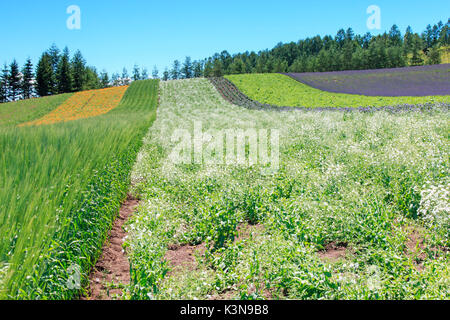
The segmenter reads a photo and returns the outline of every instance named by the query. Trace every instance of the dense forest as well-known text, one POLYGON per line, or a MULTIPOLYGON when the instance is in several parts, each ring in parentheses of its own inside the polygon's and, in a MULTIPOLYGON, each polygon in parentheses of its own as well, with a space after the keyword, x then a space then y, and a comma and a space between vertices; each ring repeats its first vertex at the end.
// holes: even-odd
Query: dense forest
MULTIPOLYGON (((161 76, 162 80, 218 76, 229 74, 255 73, 298 72, 313 72, 372 69, 402 67, 412 65, 435 64, 441 63, 441 50, 449 50, 450 42, 450 18, 446 24, 439 22, 433 26, 429 25, 421 34, 415 33, 409 26, 403 35, 397 26, 393 25, 389 32, 374 36, 369 33, 356 36, 351 28, 339 30, 335 36, 319 36, 285 44, 281 43, 270 50, 240 53, 232 55, 224 51, 206 59, 193 61, 188 56, 183 63, 176 59, 171 68, 166 68, 161 76)), ((79 49, 72 57, 67 46, 62 52, 53 44, 48 50, 43 53, 35 68, 30 58, 21 69, 16 60, 3 66, 0 75, 0 102, 7 102, 34 97, 124 85, 128 85, 131 81, 150 78, 147 69, 134 66, 131 77, 127 69, 123 68, 122 74, 115 73, 110 77, 105 70, 99 73, 95 67, 89 66, 79 49)), ((158 70, 155 66, 150 77, 160 78, 158 70)))
POLYGON ((339 30, 335 37, 329 36, 319 36, 285 44, 279 43, 274 49, 257 52, 248 52, 236 54, 232 56, 226 51, 214 55, 202 61, 191 62, 188 57, 180 69, 180 61, 175 61, 171 70, 164 73, 163 79, 189 78, 191 76, 220 76, 226 74, 258 73, 297 72, 314 72, 390 68, 414 65, 433 64, 441 63, 440 49, 444 47, 447 51, 450 44, 450 18, 445 25, 441 21, 433 26, 428 25, 422 34, 414 33, 410 26, 403 35, 397 26, 393 25, 389 32, 374 36, 369 33, 362 35, 355 35, 351 28, 339 30))

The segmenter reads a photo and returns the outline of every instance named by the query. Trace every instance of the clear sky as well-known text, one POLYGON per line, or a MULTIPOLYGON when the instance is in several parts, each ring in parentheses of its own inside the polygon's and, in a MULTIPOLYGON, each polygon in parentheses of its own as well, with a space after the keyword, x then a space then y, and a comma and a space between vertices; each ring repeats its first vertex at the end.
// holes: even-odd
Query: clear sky
POLYGON ((54 43, 61 49, 68 45, 70 50, 80 49, 89 64, 111 72, 120 72, 125 65, 130 72, 134 64, 147 67, 150 74, 154 64, 162 71, 165 66, 170 66, 175 59, 184 60, 185 56, 190 56, 194 59, 201 59, 226 49, 232 54, 243 51, 257 51, 273 47, 279 42, 289 42, 317 35, 336 34, 338 29, 352 27, 356 33, 362 34, 370 31, 374 34, 388 30, 395 22, 403 32, 409 24, 415 32, 422 32, 429 23, 434 24, 441 20, 445 23, 450 16, 450 1, 440 0, 279 0, 272 1, 260 0, 102 0, 0 0, 0 63, 10 63, 15 57, 22 66, 28 56, 36 63, 41 53, 54 43), (70 5, 77 5, 81 11, 81 30, 68 30, 66 22, 69 16, 66 11, 70 5), (369 16, 366 11, 370 5, 377 5, 381 11, 381 30, 369 30, 366 23, 369 16))

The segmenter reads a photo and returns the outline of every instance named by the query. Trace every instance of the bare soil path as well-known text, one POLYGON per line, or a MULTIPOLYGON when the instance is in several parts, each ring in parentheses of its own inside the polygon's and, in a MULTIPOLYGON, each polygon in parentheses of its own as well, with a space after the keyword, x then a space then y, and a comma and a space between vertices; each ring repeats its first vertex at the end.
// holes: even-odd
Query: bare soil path
POLYGON ((123 292, 123 286, 130 283, 130 268, 126 253, 123 248, 123 244, 126 236, 127 235, 123 227, 139 205, 139 201, 129 195, 119 212, 119 217, 117 218, 111 231, 109 240, 103 248, 103 252, 94 269, 90 277, 90 295, 84 300, 112 300, 121 296, 123 292))

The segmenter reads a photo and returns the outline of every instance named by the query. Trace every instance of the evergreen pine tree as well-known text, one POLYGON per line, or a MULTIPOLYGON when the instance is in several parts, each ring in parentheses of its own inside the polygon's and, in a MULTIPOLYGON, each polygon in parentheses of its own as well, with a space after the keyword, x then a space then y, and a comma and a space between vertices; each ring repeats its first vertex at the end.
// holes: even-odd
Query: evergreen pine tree
POLYGON ((342 51, 342 69, 345 70, 349 70, 353 69, 353 65, 352 60, 354 49, 354 43, 351 41, 347 41, 344 45, 342 51))
POLYGON ((106 70, 103 70, 100 75, 100 79, 101 85, 102 88, 106 88, 110 86, 110 81, 109 76, 106 70))
POLYGON ((66 47, 63 51, 63 53, 60 59, 57 70, 57 74, 58 92, 61 93, 67 93, 72 92, 73 84, 72 74, 70 62, 70 56, 69 49, 66 47))
POLYGON ((164 73, 163 71, 163 75, 162 80, 164 81, 168 81, 170 77, 170 75, 167 67, 166 66, 164 73))
POLYGON ((159 72, 157 67, 156 64, 153 68, 152 74, 152 78, 154 79, 158 79, 159 77, 159 72))
POLYGON ((58 68, 61 56, 60 55, 60 51, 57 46, 54 43, 48 50, 47 52, 50 58, 51 65, 52 69, 51 88, 51 94, 55 94, 58 93, 59 86, 58 79, 58 68))
POLYGON ((177 60, 175 60, 173 64, 173 65, 172 69, 170 73, 171 79, 176 80, 180 78, 180 62, 177 60))
POLYGON ((89 66, 85 68, 86 75, 85 84, 83 90, 90 90, 99 89, 103 86, 98 75, 97 71, 95 67, 94 67, 89 66))
POLYGON ((123 68, 122 74, 121 85, 129 85, 131 80, 129 76, 128 71, 126 68, 123 68))
POLYGON ((81 52, 78 49, 72 59, 71 64, 73 83, 73 91, 77 92, 85 89, 87 78, 86 62, 83 57, 81 52))
POLYGON ((213 75, 213 64, 211 60, 212 59, 208 59, 205 64, 204 71, 204 75, 206 78, 214 76, 213 75))
POLYGON ((403 46, 404 55, 406 56, 413 51, 413 40, 414 36, 412 30, 413 29, 409 26, 408 26, 404 37, 403 46))
POLYGON ((423 61, 424 62, 421 56, 422 44, 422 40, 416 33, 413 38, 412 51, 413 55, 412 53, 411 61, 410 62, 412 66, 416 66, 423 65, 423 61))
POLYGON ((52 92, 52 87, 53 71, 51 62, 51 58, 46 51, 41 57, 38 63, 36 73, 36 90, 39 96, 41 97, 50 95, 52 92))
POLYGON ((0 76, 0 103, 8 102, 9 90, 9 69, 6 63, 5 63, 0 76))
POLYGON ((9 78, 9 96, 10 100, 15 101, 19 99, 21 91, 22 83, 21 84, 22 76, 20 72, 19 67, 19 66, 16 60, 15 60, 11 63, 10 67, 9 78))
POLYGON ((140 80, 147 80, 149 77, 147 68, 144 67, 142 71, 142 72, 140 80))
POLYGON ((235 58, 231 64, 230 64, 228 73, 235 74, 241 74, 246 73, 246 67, 244 62, 241 57, 236 57, 238 58, 235 58))
POLYGON ((141 79, 140 70, 138 65, 134 65, 133 72, 133 81, 136 81, 141 79))
POLYGON ((402 44, 402 40, 401 33, 397 25, 394 24, 391 28, 389 32, 389 46, 401 46, 402 44))
POLYGON ((438 50, 437 46, 435 46, 431 48, 428 54, 428 59, 427 63, 430 64, 439 64, 441 63, 441 59, 439 50, 438 50))
POLYGON ((193 67, 192 62, 190 57, 186 57, 185 61, 183 64, 181 72, 183 78, 184 78, 188 79, 193 77, 193 67))
POLYGON ((194 75, 192 75, 196 78, 199 78, 203 76, 203 67, 201 62, 199 61, 195 61, 193 65, 194 66, 193 69, 194 75))
POLYGON ((216 59, 214 62, 213 66, 212 73, 214 77, 220 77, 224 75, 223 66, 222 61, 220 59, 216 59))
POLYGON ((112 85, 116 87, 121 85, 120 75, 117 73, 113 73, 111 78, 112 84, 112 85))
POLYGON ((30 58, 28 58, 24 67, 22 71, 23 76, 22 85, 22 95, 24 99, 28 99, 32 97, 33 95, 33 91, 34 87, 33 82, 34 81, 33 76, 33 66, 32 62, 30 58))

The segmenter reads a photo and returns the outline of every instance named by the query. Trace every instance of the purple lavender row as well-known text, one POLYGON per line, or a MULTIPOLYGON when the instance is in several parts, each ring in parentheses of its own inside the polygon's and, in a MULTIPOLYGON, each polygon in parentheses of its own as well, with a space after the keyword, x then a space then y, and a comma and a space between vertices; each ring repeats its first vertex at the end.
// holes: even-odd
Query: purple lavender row
POLYGON ((389 96, 393 97, 404 96, 421 96, 444 95, 450 95, 450 64, 444 64, 440 65, 432 65, 412 67, 388 69, 342 71, 330 72, 302 73, 285 73, 285 74, 298 81, 315 88, 325 91, 336 93, 356 94, 370 96, 389 96))

